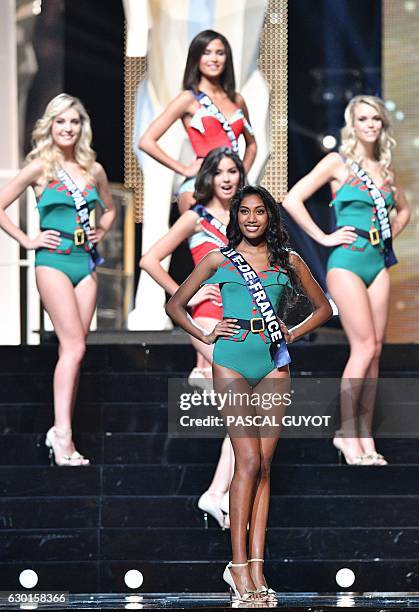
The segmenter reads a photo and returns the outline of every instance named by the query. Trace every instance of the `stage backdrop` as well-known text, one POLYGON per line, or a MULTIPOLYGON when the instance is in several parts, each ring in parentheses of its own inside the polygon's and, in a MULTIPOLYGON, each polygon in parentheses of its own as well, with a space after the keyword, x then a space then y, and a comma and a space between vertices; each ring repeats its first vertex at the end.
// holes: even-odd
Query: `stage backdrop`
POLYGON ((387 342, 419 342, 419 319, 418 315, 419 301, 419 205, 418 201, 419 187, 419 110, 418 106, 419 92, 419 3, 412 0, 401 1, 383 0, 383 96, 392 115, 395 128, 395 135, 398 145, 395 152, 395 167, 400 181, 412 206, 412 220, 401 236, 396 239, 395 244, 399 265, 391 268, 392 293, 390 317, 387 338, 387 342))

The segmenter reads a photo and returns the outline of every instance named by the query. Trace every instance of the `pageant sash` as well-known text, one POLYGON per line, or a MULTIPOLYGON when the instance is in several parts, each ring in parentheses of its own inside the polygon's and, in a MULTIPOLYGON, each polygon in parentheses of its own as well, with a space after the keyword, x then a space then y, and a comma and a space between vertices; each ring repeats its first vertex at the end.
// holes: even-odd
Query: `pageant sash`
POLYGON ((196 204, 191 209, 199 215, 201 227, 206 234, 210 236, 215 244, 221 247, 227 245, 226 230, 226 226, 212 215, 202 204, 196 204))
POLYGON ((101 256, 96 246, 89 240, 88 236, 91 229, 89 218, 89 211, 87 202, 80 190, 73 180, 60 165, 57 171, 57 178, 63 183, 70 193, 74 203, 75 207, 80 218, 80 222, 82 226, 85 236, 85 240, 90 256, 90 266, 91 270, 94 270, 96 266, 103 264, 105 260, 101 256))
POLYGON ((274 351, 273 356, 276 367, 281 367, 290 363, 291 359, 287 347, 285 340, 281 332, 279 321, 272 304, 260 281, 259 276, 242 255, 238 253, 233 249, 227 246, 220 249, 221 253, 231 261, 245 282, 250 295, 252 299, 255 303, 265 324, 265 328, 268 332, 274 351))
POLYGON ((379 232, 384 244, 384 258, 385 264, 388 268, 397 263, 397 259, 393 250, 392 241, 392 230, 386 203, 380 191, 366 171, 361 168, 355 161, 351 161, 351 168, 358 179, 362 181, 366 186, 376 209, 376 214, 379 224, 379 232))
POLYGON ((214 116, 219 120, 231 143, 231 147, 233 151, 238 154, 239 150, 238 142, 233 130, 231 126, 227 120, 215 104, 208 95, 201 91, 196 97, 197 101, 208 110, 209 113, 214 116))

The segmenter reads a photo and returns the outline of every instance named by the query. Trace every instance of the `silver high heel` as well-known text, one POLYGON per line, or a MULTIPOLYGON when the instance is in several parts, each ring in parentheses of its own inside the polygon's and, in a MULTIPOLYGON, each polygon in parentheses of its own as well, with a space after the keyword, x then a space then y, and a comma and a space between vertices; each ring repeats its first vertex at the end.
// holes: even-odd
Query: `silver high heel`
POLYGON ((198 508, 203 511, 204 515, 204 523, 205 529, 208 529, 208 514, 210 514, 218 523, 223 530, 225 530, 227 526, 226 523, 226 516, 223 512, 220 505, 221 504, 222 494, 211 493, 207 491, 202 494, 198 501, 198 508))
POLYGON ((232 593, 233 591, 238 602, 242 602, 257 601, 256 597, 257 593, 256 591, 246 589, 242 596, 240 594, 232 576, 230 569, 232 567, 244 567, 248 565, 248 562, 235 564, 229 562, 226 567, 223 573, 223 580, 229 585, 230 589, 230 602, 232 599, 232 593))
MULTIPOLYGON (((265 585, 261 585, 263 586, 258 587, 256 591, 256 592, 261 594, 262 596, 266 597, 266 601, 276 602, 278 601, 278 597, 277 592, 265 585)), ((248 560, 248 563, 257 562, 259 562, 264 563, 264 559, 254 558, 248 560)))
MULTIPOLYGON (((45 442, 46 447, 49 449, 49 453, 50 465, 65 466, 76 467, 89 465, 90 461, 84 458, 85 457, 76 451, 74 451, 71 455, 63 454, 60 463, 56 459, 56 451, 55 447, 57 438, 57 428, 51 427, 48 431, 46 435, 45 442), (78 462, 79 463, 73 463, 71 462, 78 462)), ((69 431, 71 435, 71 430, 69 430, 69 431)))

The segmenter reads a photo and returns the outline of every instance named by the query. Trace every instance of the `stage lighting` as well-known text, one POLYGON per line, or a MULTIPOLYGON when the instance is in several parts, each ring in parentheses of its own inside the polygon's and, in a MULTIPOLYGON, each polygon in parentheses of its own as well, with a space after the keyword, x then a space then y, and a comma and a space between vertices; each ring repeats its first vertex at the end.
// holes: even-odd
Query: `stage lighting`
POLYGON ((124 581, 127 587, 131 589, 136 589, 140 587, 143 583, 143 576, 142 574, 139 570, 133 569, 127 571, 124 577, 124 581))
POLYGON ((405 115, 403 111, 397 111, 395 114, 395 118, 400 121, 402 121, 405 117, 405 115))
POLYGON ((32 7, 32 12, 34 15, 38 15, 41 14, 42 10, 42 0, 33 0, 32 7))
POLYGON ((327 135, 322 138, 322 145, 325 149, 330 150, 334 148, 336 146, 337 142, 336 138, 332 135, 327 135))
POLYGON ((36 572, 34 570, 30 569, 25 569, 20 573, 19 577, 19 581, 22 587, 26 588, 27 589, 31 589, 35 587, 38 582, 38 576, 36 572))
POLYGON ((385 108, 386 106, 387 110, 391 112, 395 110, 396 108, 396 103, 392 100, 387 100, 385 103, 385 108))
POLYGON ((347 568, 341 568, 336 574, 336 582, 339 586, 343 588, 347 588, 353 585, 355 581, 355 574, 351 569, 347 568))
POLYGON ((406 0, 404 4, 404 7, 407 12, 413 12, 415 11, 417 7, 417 3, 416 0, 406 0))

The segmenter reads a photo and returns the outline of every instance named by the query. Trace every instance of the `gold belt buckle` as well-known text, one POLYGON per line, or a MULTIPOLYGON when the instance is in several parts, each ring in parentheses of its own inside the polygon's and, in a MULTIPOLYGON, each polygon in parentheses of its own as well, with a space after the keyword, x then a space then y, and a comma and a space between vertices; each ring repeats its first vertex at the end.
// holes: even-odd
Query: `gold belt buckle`
POLYGON ((252 333, 257 333, 262 332, 265 330, 265 326, 264 319, 261 317, 257 317, 259 318, 254 318, 250 319, 250 328, 252 333))
POLYGON ((85 240, 84 230, 80 228, 79 228, 74 231, 74 244, 77 246, 81 246, 84 244, 85 240))
POLYGON ((379 232, 376 228, 371 228, 369 231, 370 242, 373 246, 378 245, 380 241, 380 237, 379 232))

